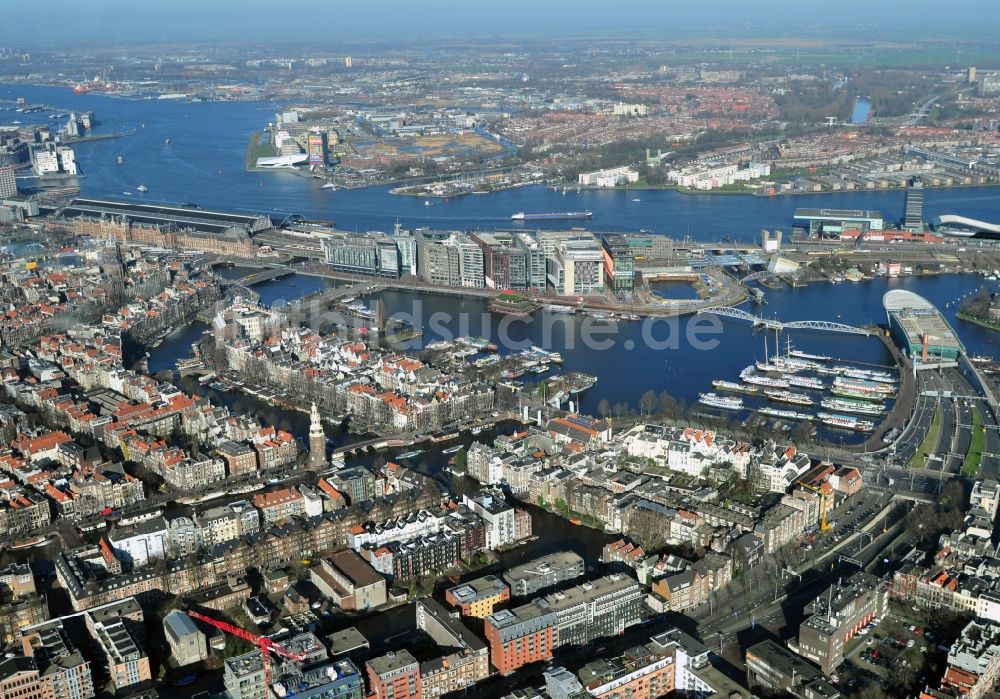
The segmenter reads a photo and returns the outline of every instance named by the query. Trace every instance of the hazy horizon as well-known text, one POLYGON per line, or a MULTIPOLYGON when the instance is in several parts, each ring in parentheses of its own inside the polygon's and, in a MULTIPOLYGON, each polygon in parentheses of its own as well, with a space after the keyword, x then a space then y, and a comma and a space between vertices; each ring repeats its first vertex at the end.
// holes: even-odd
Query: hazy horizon
MULTIPOLYGON (((211 41, 356 41, 393 39, 411 43, 496 36, 512 38, 594 36, 659 38, 785 36, 837 36, 836 28, 852 28, 854 32, 840 35, 844 39, 908 41, 966 34, 972 40, 994 39, 1000 8, 991 0, 955 0, 947 5, 932 0, 842 1, 832 7, 791 0, 774 0, 766 5, 735 0, 717 0, 709 6, 650 0, 610 3, 593 0, 507 0, 502 3, 467 5, 448 0, 425 0, 419 3, 391 0, 361 5, 304 0, 285 7, 261 0, 184 0, 153 4, 124 0, 93 0, 87 3, 52 0, 19 20, 10 10, 0 28, 0 42, 7 44, 61 44, 64 49, 100 43, 211 41)), ((15 1, 3 0, 11 11, 15 1)))

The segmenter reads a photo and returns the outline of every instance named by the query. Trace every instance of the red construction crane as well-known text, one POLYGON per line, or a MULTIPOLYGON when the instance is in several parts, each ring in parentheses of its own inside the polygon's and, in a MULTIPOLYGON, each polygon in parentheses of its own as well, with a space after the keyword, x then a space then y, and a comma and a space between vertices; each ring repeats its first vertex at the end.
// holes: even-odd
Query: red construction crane
POLYGON ((224 621, 215 619, 190 610, 186 613, 191 617, 215 627, 225 632, 243 639, 255 645, 260 650, 264 674, 265 689, 272 685, 270 652, 280 657, 301 662, 306 659, 305 653, 296 653, 291 651, 267 637, 254 634, 244 629, 224 621))

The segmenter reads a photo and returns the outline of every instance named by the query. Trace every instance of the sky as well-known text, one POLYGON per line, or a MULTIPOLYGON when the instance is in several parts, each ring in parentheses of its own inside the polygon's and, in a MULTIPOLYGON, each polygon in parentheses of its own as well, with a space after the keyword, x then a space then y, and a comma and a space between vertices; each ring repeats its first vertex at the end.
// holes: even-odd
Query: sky
POLYGON ((964 31, 977 37, 1000 26, 1000 3, 996 0, 777 0, 713 0, 708 2, 665 0, 291 0, 57 0, 0 0, 0 42, 7 45, 65 42, 194 41, 338 40, 395 39, 416 43, 483 36, 639 36, 668 39, 689 36, 767 36, 793 33, 832 34, 837 27, 859 27, 885 39, 904 40, 946 32, 957 36, 964 31))

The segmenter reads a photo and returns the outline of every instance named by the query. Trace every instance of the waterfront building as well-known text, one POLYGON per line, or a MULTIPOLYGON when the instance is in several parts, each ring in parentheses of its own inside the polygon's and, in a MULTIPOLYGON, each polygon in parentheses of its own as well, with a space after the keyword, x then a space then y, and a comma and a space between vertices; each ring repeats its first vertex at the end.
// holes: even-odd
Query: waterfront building
POLYGON ((889 328, 893 338, 902 350, 918 365, 931 365, 942 362, 955 361, 964 349, 954 331, 936 308, 929 301, 918 295, 908 291, 897 289, 886 293, 883 298, 883 305, 886 311, 889 328))
POLYGON ((493 613, 496 607, 510 600, 510 589, 501 579, 494 575, 487 575, 450 588, 445 591, 445 598, 448 603, 458 608, 463 616, 470 616, 482 619, 493 613))
POLYGON ((418 274, 423 280, 432 284, 446 286, 461 286, 460 251, 455 245, 447 244, 452 234, 447 232, 424 230, 417 230, 416 235, 416 241, 418 265, 418 274))
POLYGON ((923 213, 924 191, 922 181, 918 178, 914 178, 908 182, 905 197, 904 214, 902 222, 902 229, 910 231, 923 231, 923 213))
POLYGON ((874 618, 884 618, 888 612, 888 590, 881 579, 859 571, 842 583, 833 585, 811 602, 805 610, 811 614, 800 626, 798 638, 792 647, 799 655, 816 663, 825 674, 829 674, 843 662, 846 643, 874 618))
POLYGON ((529 255, 520 242, 520 237, 510 233, 498 232, 494 233, 476 233, 469 236, 481 248, 486 285, 491 288, 521 290, 529 288, 529 255))
POLYGON ((583 173, 578 174, 578 183, 582 186, 589 186, 606 188, 635 183, 639 180, 639 173, 628 165, 619 167, 583 173))
POLYGON ((107 540, 113 549, 115 557, 122 563, 125 570, 136 570, 146 567, 154 562, 163 560, 167 558, 169 547, 169 538, 167 525, 163 517, 159 516, 127 525, 115 524, 108 530, 107 540))
POLYGON ((484 270, 484 252, 474 240, 474 236, 456 233, 451 236, 447 244, 454 247, 457 251, 459 270, 459 285, 468 288, 482 288, 488 285, 484 270))
POLYGON ((620 235, 602 236, 605 275, 612 290, 617 293, 624 292, 631 292, 634 286, 635 258, 632 248, 625 237, 620 235))
POLYGON ((254 474, 257 468, 257 453, 249 444, 228 440, 223 442, 216 447, 216 452, 226 465, 227 475, 231 478, 238 478, 242 476, 254 474))
POLYGON ((399 254, 400 276, 416 276, 418 273, 418 262, 417 241, 411 232, 402 228, 398 222, 394 225, 393 238, 399 254))
POLYGON ((514 507, 508 504, 499 490, 482 491, 472 495, 464 493, 462 502, 484 521, 486 525, 486 549, 497 549, 508 545, 517 540, 515 523, 516 511, 514 507))
POLYGON ((510 587, 511 595, 519 597, 528 597, 566 582, 582 577, 585 571, 583 559, 575 552, 567 551, 559 551, 511 568, 503 573, 503 578, 510 587))
POLYGON ((376 699, 422 699, 422 687, 419 664, 408 650, 403 649, 366 661, 369 690, 376 699))
POLYGON ((369 544, 362 547, 360 553, 371 565, 375 570, 398 583, 451 569, 459 565, 462 557, 462 537, 450 531, 444 531, 437 534, 433 534, 402 541, 392 541, 376 546, 369 544))
POLYGON ((807 228, 810 237, 828 237, 839 238, 842 232, 848 230, 857 230, 864 234, 870 231, 882 231, 884 227, 884 219, 882 213, 876 211, 831 209, 797 208, 794 214, 795 225, 807 228))
POLYGON ((560 240, 555 251, 555 255, 547 260, 549 282, 556 290, 557 294, 565 296, 583 296, 604 293, 604 253, 599 243, 591 235, 588 239, 560 240))
POLYGON ((379 232, 353 233, 330 232, 321 240, 326 263, 335 271, 365 276, 388 278, 398 278, 400 271, 399 251, 395 239, 379 232))

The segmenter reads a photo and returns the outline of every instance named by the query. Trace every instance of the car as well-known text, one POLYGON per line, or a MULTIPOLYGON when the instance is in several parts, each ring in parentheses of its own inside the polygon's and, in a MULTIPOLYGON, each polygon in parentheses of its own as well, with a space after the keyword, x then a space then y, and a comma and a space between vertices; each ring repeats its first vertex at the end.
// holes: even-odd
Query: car
POLYGON ((868 634, 870 630, 866 627, 864 627, 859 630, 858 634, 863 636, 868 634))
POLYGON ((915 640, 913 639, 909 639, 906 644, 907 649, 908 648, 912 648, 915 644, 915 640))

